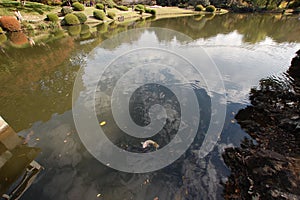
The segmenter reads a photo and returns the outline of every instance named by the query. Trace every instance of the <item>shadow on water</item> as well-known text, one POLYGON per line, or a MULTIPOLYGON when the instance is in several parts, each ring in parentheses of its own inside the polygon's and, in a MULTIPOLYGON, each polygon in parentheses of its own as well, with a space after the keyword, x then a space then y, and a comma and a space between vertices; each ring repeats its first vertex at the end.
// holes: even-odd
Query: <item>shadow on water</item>
POLYGON ((299 172, 300 174, 300 98, 300 81, 299 77, 300 69, 300 49, 296 57, 292 60, 291 65, 287 72, 284 74, 284 78, 271 77, 266 79, 261 80, 258 88, 253 88, 250 93, 251 105, 238 112, 236 118, 241 127, 253 138, 244 140, 239 148, 228 148, 223 155, 225 162, 231 169, 231 174, 225 185, 224 194, 225 199, 249 199, 253 198, 266 199, 300 199, 300 193, 299 187, 300 181, 299 172), (255 140, 255 145, 252 140, 255 140))

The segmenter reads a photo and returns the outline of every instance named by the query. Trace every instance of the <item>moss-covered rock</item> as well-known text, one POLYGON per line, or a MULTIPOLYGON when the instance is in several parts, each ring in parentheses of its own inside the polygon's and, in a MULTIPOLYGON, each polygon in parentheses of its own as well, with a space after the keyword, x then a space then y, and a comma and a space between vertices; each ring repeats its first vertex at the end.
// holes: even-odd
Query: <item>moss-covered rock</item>
POLYGON ((46 20, 48 21, 55 22, 59 21, 59 18, 57 14, 53 13, 49 13, 48 15, 47 13, 47 17, 46 20))

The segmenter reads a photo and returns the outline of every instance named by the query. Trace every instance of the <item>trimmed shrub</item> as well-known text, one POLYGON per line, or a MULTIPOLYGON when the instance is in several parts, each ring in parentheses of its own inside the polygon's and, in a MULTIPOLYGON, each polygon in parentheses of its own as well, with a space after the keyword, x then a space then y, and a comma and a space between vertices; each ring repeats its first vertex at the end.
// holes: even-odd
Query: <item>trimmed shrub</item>
POLYGON ((156 15, 156 10, 148 8, 145 8, 145 12, 148 13, 153 14, 151 15, 156 15))
POLYGON ((181 3, 177 5, 179 6, 177 7, 182 8, 186 8, 186 5, 182 3, 181 3))
POLYGON ((145 12, 145 6, 141 4, 137 4, 139 5, 136 5, 134 10, 137 11, 139 11, 142 12, 140 11, 145 12))
POLYGON ((195 11, 204 11, 205 9, 202 5, 198 5, 195 7, 195 11))
POLYGON ((107 15, 110 19, 114 19, 116 17, 116 13, 109 11, 107 15))
POLYGON ((128 7, 122 5, 120 6, 115 6, 116 8, 122 11, 128 11, 128 7))
POLYGON ((71 13, 74 11, 69 7, 64 7, 61 9, 61 13, 64 15, 66 15, 71 13))
POLYGON ((64 17, 63 22, 63 24, 66 25, 76 25, 80 24, 80 22, 76 15, 72 14, 68 14, 64 17))
POLYGON ((13 16, 2 16, 0 20, 0 24, 3 29, 10 31, 20 31, 21 29, 21 25, 19 21, 13 16))
POLYGON ((104 10, 104 5, 101 3, 97 3, 96 6, 97 9, 104 10))
POLYGON ((207 6, 205 10, 208 12, 215 12, 216 10, 215 6, 211 5, 207 6))
POLYGON ((156 10, 155 9, 151 9, 150 13, 153 15, 156 15, 156 10))
POLYGON ((93 12, 93 16, 97 19, 102 20, 104 20, 105 16, 105 15, 104 11, 100 10, 96 10, 93 12))
POLYGON ((87 16, 83 13, 74 13, 74 14, 79 20, 81 24, 84 24, 87 20, 87 16))
POLYGON ((47 17, 46 20, 48 21, 55 22, 59 21, 59 16, 58 18, 57 14, 53 13, 49 13, 48 15, 47 13, 47 17))
POLYGON ((85 9, 84 5, 78 2, 76 2, 72 4, 74 10, 77 11, 83 11, 85 9))

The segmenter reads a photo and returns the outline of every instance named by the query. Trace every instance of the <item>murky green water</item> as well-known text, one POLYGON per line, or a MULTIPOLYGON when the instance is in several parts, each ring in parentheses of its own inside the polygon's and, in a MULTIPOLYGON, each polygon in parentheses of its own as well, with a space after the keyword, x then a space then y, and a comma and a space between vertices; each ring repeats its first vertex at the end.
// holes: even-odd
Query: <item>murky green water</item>
MULTIPOLYGON (((270 15, 250 15, 228 14, 223 16, 198 16, 162 19, 158 20, 144 20, 121 25, 111 24, 88 28, 87 26, 71 27, 67 30, 67 34, 59 30, 54 32, 50 35, 41 35, 35 46, 31 47, 26 44, 19 45, 13 38, 21 38, 14 36, 8 36, 11 40, 2 43, 2 50, 0 54, 0 65, 1 105, 0 114, 21 136, 25 137, 31 132, 27 145, 41 148, 42 151, 36 160, 45 168, 31 187, 25 194, 23 199, 99 199, 96 194, 101 194, 101 199, 124 199, 151 200, 157 196, 161 199, 221 199, 222 189, 220 182, 224 181, 229 172, 221 158, 222 149, 229 145, 238 145, 240 140, 245 134, 234 121, 234 116, 237 111, 248 104, 248 94, 251 88, 258 85, 260 79, 286 71, 294 54, 300 47, 300 21, 297 16, 285 17, 270 15), (72 89, 77 72, 81 66, 86 66, 86 70, 93 70, 85 65, 89 54, 106 39, 126 30, 146 27, 157 27, 171 29, 185 34, 194 40, 188 44, 190 51, 200 46, 204 48, 218 67, 223 77, 227 95, 227 116, 221 137, 214 151, 204 159, 196 159, 192 156, 186 155, 168 168, 147 174, 130 174, 117 172, 101 164, 89 154, 80 141, 76 132, 72 115, 72 89)), ((137 34, 124 36, 122 43, 118 42, 105 46, 97 51, 110 52, 133 47, 145 47, 154 41, 166 45, 184 42, 169 35, 161 35, 157 32, 140 29, 137 34)), ((89 82, 83 81, 83 86, 89 82)))

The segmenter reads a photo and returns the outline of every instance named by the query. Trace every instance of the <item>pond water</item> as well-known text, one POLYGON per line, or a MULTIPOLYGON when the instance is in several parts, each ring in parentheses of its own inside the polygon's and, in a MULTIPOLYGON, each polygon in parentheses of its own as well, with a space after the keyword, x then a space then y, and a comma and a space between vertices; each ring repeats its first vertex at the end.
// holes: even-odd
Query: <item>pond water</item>
MULTIPOLYGON (((221 155, 225 147, 239 145, 242 138, 248 136, 233 119, 236 113, 249 104, 248 95, 251 88, 257 86, 260 79, 280 74, 287 70, 296 51, 300 49, 300 22, 297 16, 282 17, 278 15, 227 14, 220 16, 196 16, 142 20, 125 24, 103 24, 93 27, 83 26, 71 27, 66 30, 56 30, 47 35, 36 35, 37 41, 35 46, 18 46, 11 40, 17 36, 8 36, 9 40, 3 43, 0 54, 1 116, 22 136, 27 139, 28 146, 40 147, 41 152, 36 159, 44 168, 34 183, 24 195, 22 199, 111 199, 115 200, 122 199, 153 200, 156 196, 160 199, 222 199, 222 186, 230 172, 224 163, 221 155), (79 138, 72 115, 72 91, 76 76, 80 77, 81 91, 85 91, 96 78, 97 66, 92 64, 101 62, 102 58, 109 60, 128 49, 134 49, 148 47, 162 47, 172 49, 178 46, 184 46, 184 50, 196 55, 203 48, 219 69, 226 90, 227 108, 224 127, 215 147, 205 158, 199 158, 194 152, 202 141, 201 133, 207 129, 207 116, 213 112, 208 109, 210 102, 209 95, 216 95, 218 90, 211 94, 196 83, 204 81, 193 78, 190 71, 193 89, 196 93, 199 103, 201 118, 199 137, 185 154, 169 166, 154 172, 139 174, 120 172, 102 164, 89 153, 79 138), (153 27, 169 29, 187 35, 181 37, 158 30, 153 27), (118 34, 122 34, 120 39, 112 42, 102 42, 118 34)), ((151 84, 139 88, 132 98, 129 107, 133 121, 140 125, 148 125, 150 116, 144 116, 149 106, 157 103, 172 107, 176 111, 173 117, 174 126, 178 128, 175 122, 178 121, 179 106, 175 97, 166 88, 151 84), (147 109, 139 106, 152 95, 165 97, 149 103, 147 109), (173 99, 169 103, 166 98, 173 99), (142 95, 148 94, 147 99, 142 95)), ((144 149, 138 148, 139 140, 131 147, 125 146, 134 139, 124 137, 113 121, 111 112, 105 110, 101 95, 95 96, 101 109, 96 111, 99 120, 105 120, 110 139, 115 140, 116 144, 129 151, 138 152, 144 149)), ((106 89, 111 93, 114 79, 122 76, 122 72, 114 69, 107 74, 108 79, 103 80, 106 89)), ((166 140, 152 139, 163 145, 172 139, 174 133, 169 134, 166 140)), ((194 57, 194 62, 201 62, 201 60, 194 57)), ((93 105, 85 99, 89 107, 93 105)), ((84 99, 84 92, 79 95, 84 99)), ((171 79, 171 74, 165 76, 171 79)))

